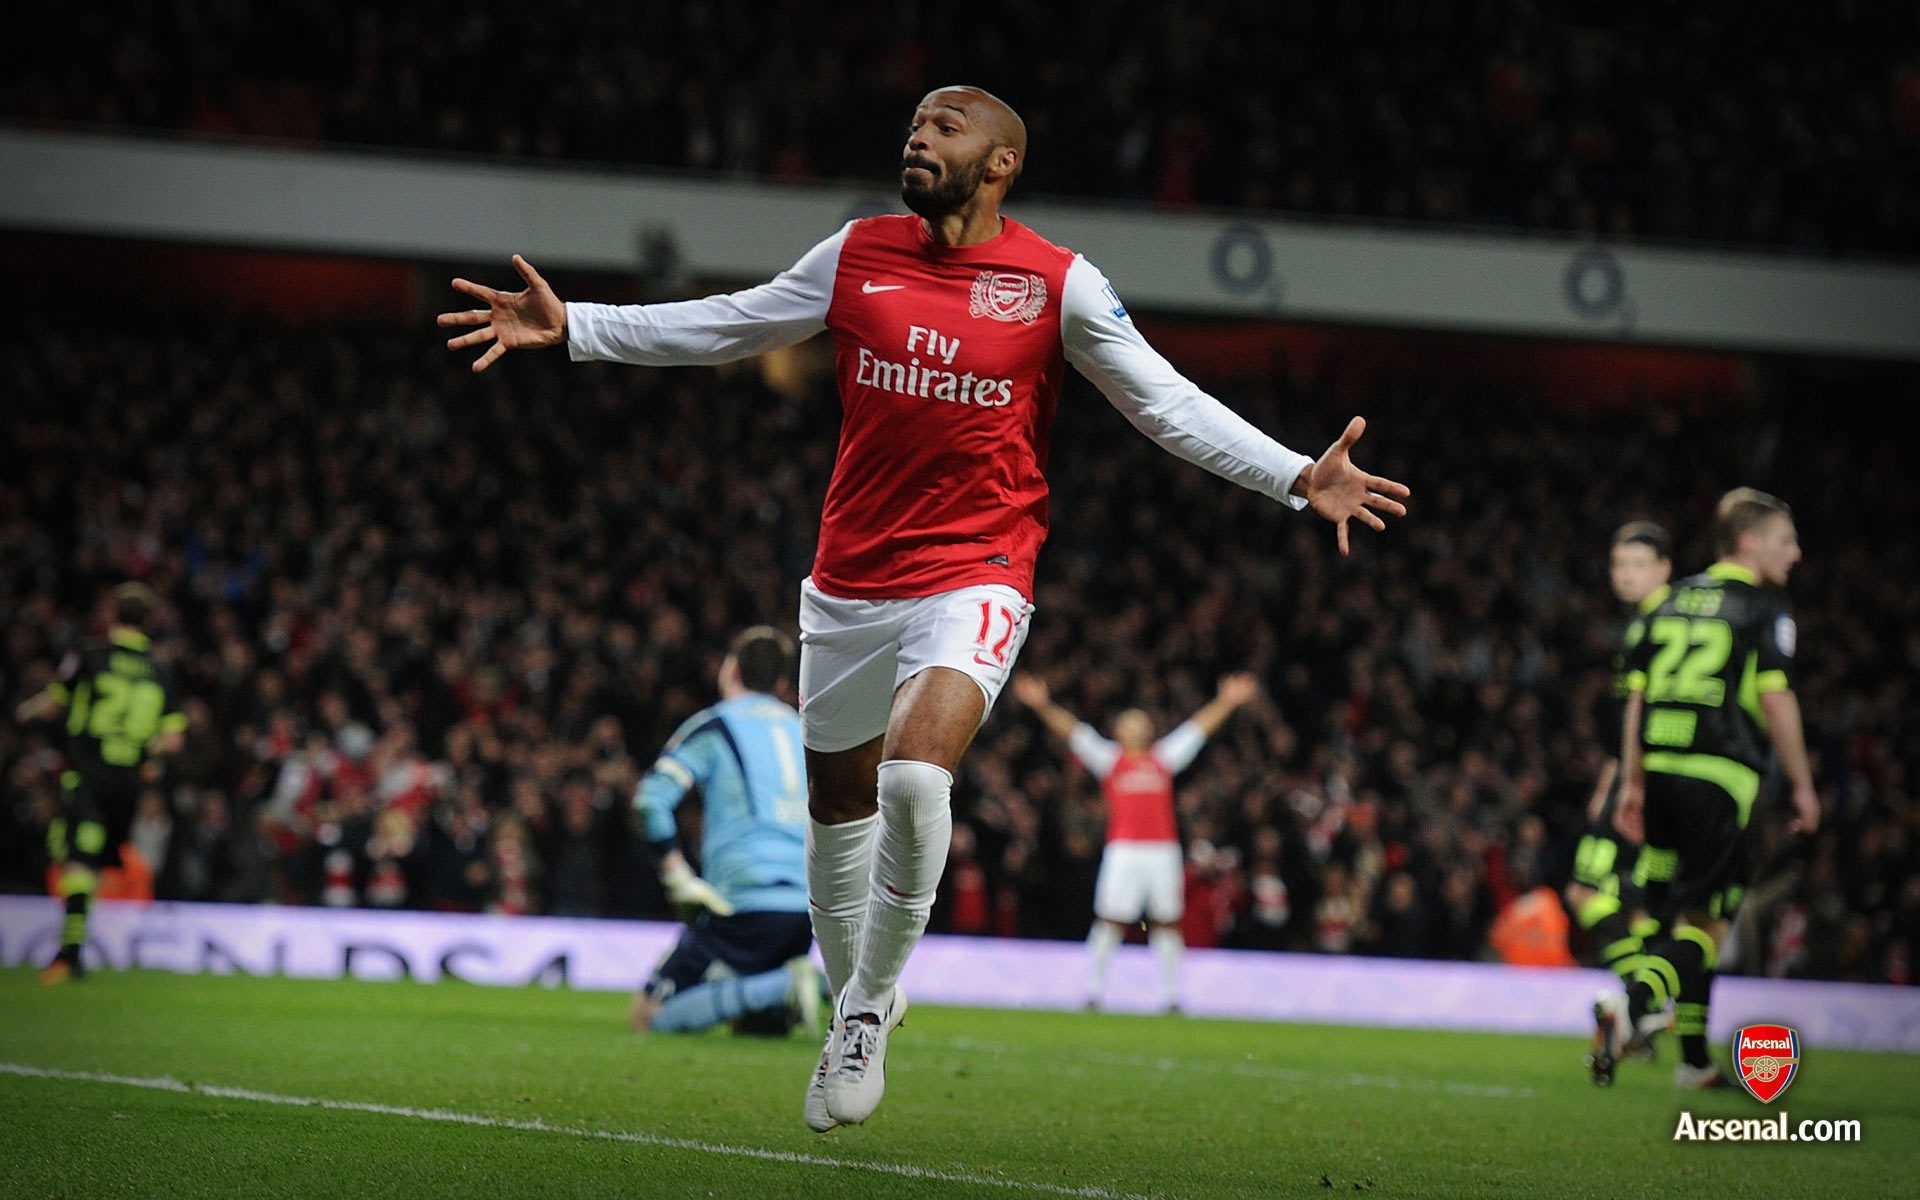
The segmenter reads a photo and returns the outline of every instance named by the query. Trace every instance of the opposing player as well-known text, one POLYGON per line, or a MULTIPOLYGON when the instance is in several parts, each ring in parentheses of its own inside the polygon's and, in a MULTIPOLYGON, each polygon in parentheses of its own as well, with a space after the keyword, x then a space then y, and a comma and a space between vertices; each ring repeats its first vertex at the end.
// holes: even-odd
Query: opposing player
POLYGON ((1634 875, 1661 930, 1647 944, 1629 990, 1630 1015, 1641 1029, 1656 1020, 1671 997, 1683 1061, 1676 1068, 1676 1085, 1686 1090, 1728 1086, 1706 1048, 1710 995, 1722 942, 1749 878, 1749 823, 1772 748, 1791 787, 1794 833, 1814 833, 1821 817, 1791 673, 1797 633, 1784 586, 1801 553, 1791 512, 1781 500, 1748 487, 1723 495, 1716 512, 1715 542, 1718 559, 1704 573, 1683 579, 1647 619, 1645 635, 1629 656, 1629 696, 1624 720, 1618 824, 1629 837, 1644 840, 1634 875))
MULTIPOLYGON (((1643 895, 1631 879, 1639 848, 1615 827, 1619 759, 1610 755, 1603 765, 1587 810, 1587 828, 1576 849, 1573 875, 1564 892, 1568 911, 1594 944, 1596 961, 1619 976, 1623 988, 1604 991, 1594 1004, 1595 1033, 1587 1061, 1596 1085, 1610 1085, 1619 1055, 1631 1049, 1650 1053, 1651 1045, 1627 1021, 1625 987, 1640 968, 1644 939, 1659 927, 1645 912, 1643 895)), ((1623 711, 1629 691, 1626 655, 1643 638, 1646 618, 1668 595, 1672 564, 1671 540, 1665 529, 1651 521, 1632 521, 1614 533, 1609 550, 1609 580, 1614 597, 1629 612, 1613 660, 1615 684, 1604 744, 1616 748, 1620 745, 1623 711)))
POLYGON ((806 907, 804 842, 807 819, 807 795, 799 715, 776 694, 791 687, 794 651, 791 639, 770 626, 757 626, 737 635, 717 673, 721 701, 686 720, 636 790, 634 802, 669 898, 689 927, 636 997, 629 1019, 637 1031, 694 1032, 726 1021, 756 1032, 787 1032, 791 1025, 818 1026, 820 1002, 817 975, 808 956, 812 938, 806 907), (679 845, 674 810, 696 788, 702 800, 702 875, 696 875, 679 845))
POLYGON ((1014 695, 1055 734, 1065 740, 1074 756, 1101 782, 1107 808, 1106 844, 1096 882, 1093 925, 1088 938, 1091 971, 1088 1006, 1098 1008, 1111 958, 1129 926, 1145 920, 1149 944, 1162 964, 1162 1009, 1178 1012, 1180 965, 1185 947, 1179 924, 1184 910, 1184 859, 1174 808, 1174 778, 1188 767, 1235 710, 1258 696, 1258 681, 1248 672, 1222 678, 1215 698, 1156 742, 1150 716, 1138 709, 1126 709, 1115 718, 1111 741, 1052 700, 1046 683, 1025 672, 1013 678, 1014 695))
POLYGON ((140 792, 142 768, 151 755, 175 752, 181 744, 188 720, 177 708, 179 693, 168 669, 154 661, 146 626, 158 599, 145 584, 131 583, 119 586, 112 595, 113 623, 105 639, 86 642, 64 658, 52 683, 16 708, 15 717, 24 722, 66 715, 66 768, 62 776, 63 809, 49 828, 49 846, 66 912, 59 951, 40 976, 42 983, 55 985, 84 978, 83 946, 100 871, 119 864, 140 792))
POLYGON ((976 87, 943 87, 924 97, 911 118, 902 160, 901 196, 912 213, 851 221, 766 285, 703 300, 644 306, 563 304, 528 262, 513 259, 527 287, 510 294, 458 279, 454 286, 486 307, 441 315, 441 325, 479 327, 447 342, 454 349, 492 343, 472 366, 483 371, 511 349, 567 344, 571 357, 654 365, 721 363, 792 344, 831 329, 844 419, 811 576, 802 584, 800 693, 811 788, 807 884, 815 933, 837 1003, 835 1020, 806 1098, 808 1121, 816 1130, 867 1119, 881 1100, 888 1038, 907 1008, 897 981, 925 927, 949 847, 952 774, 1005 682, 1029 628, 1034 561, 1046 533, 1048 433, 1068 363, 1085 373, 1130 421, 1170 452, 1250 489, 1332 520, 1344 554, 1351 520, 1383 530, 1383 515, 1402 515, 1406 486, 1356 469, 1349 452, 1366 427, 1358 416, 1317 462, 1280 445, 1182 377, 1140 337, 1111 285, 1092 264, 1000 214, 1001 203, 1026 162, 1026 128, 1010 107, 976 87))

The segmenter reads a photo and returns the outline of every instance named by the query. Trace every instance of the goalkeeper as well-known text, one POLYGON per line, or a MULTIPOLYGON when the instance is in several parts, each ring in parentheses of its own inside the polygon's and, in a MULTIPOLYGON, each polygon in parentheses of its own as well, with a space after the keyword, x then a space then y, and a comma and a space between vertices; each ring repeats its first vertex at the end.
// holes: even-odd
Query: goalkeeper
POLYGON ((808 956, 812 940, 805 882, 807 785, 798 713, 778 696, 791 692, 795 653, 791 638, 766 625, 738 634, 718 671, 720 702, 684 722, 635 792, 634 802, 647 840, 657 857, 662 883, 687 929, 644 986, 631 1007, 630 1022, 638 1031, 689 1032, 730 1021, 736 1031, 783 1035, 799 1024, 817 1035, 821 1000, 820 980, 808 956), (701 876, 678 844, 675 809, 696 788, 702 800, 701 876))

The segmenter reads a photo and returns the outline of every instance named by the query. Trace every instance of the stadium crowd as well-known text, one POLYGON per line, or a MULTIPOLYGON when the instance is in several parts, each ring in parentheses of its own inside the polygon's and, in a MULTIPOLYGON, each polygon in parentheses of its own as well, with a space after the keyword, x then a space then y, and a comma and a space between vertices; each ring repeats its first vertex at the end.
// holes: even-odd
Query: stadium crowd
MULTIPOLYGON (((730 633, 753 621, 790 626, 833 453, 837 414, 829 378, 775 392, 755 368, 636 372, 526 356, 475 380, 427 332, 271 327, 177 314, 110 329, 78 312, 34 317, 0 352, 12 393, 0 438, 0 693, 9 703, 39 688, 115 582, 138 576, 163 597, 157 647, 186 681, 187 746, 153 772, 131 839, 160 897, 617 916, 665 914, 628 806, 634 783, 677 722, 711 699, 713 669, 730 633)), ((1775 485, 1795 503, 1808 557, 1793 579, 1803 645, 1800 686, 1828 814, 1818 839, 1796 848, 1769 819, 1745 969, 1798 976, 1908 982, 1920 927, 1920 805, 1914 794, 1920 600, 1885 580, 1915 577, 1913 490, 1891 442, 1809 401, 1758 408, 1749 396, 1674 396, 1576 410, 1525 390, 1405 376, 1366 397, 1372 466, 1415 487, 1419 514, 1340 559, 1328 531, 1159 453, 1075 377, 1053 438, 1054 534, 1041 560, 1035 628, 1022 659, 1066 704, 1100 723, 1138 703, 1166 727, 1204 701, 1222 672, 1252 669, 1265 686, 1179 781, 1192 944, 1456 958, 1489 956, 1489 926, 1521 896, 1563 883, 1598 762, 1613 607, 1602 575, 1609 532, 1627 517, 1662 518, 1681 535, 1681 571, 1705 564, 1699 537, 1718 491, 1735 482, 1775 485)), ((1103 832, 1097 790, 1010 700, 990 720, 956 790, 957 828, 935 928, 1016 937, 1084 934, 1103 832)), ((0 889, 44 887, 44 830, 57 809, 58 730, 0 722, 0 889)), ((1210 381, 1238 409, 1302 447, 1327 441, 1351 409, 1328 390, 1339 368, 1295 374, 1283 359, 1248 376, 1210 381)))
POLYGON ((1481 228, 1767 245, 1838 254, 1915 254, 1920 243, 1920 16, 1910 4, 1609 6, 1589 24, 1531 0, 1411 0, 1385 5, 1329 0, 1274 5, 1245 0, 1111 4, 1090 21, 1078 9, 994 0, 958 8, 863 0, 641 5, 562 0, 541 6, 168 0, 152 5, 27 13, 0 49, 0 119, 606 163, 799 180, 886 178, 910 105, 930 87, 963 80, 1001 92, 1027 116, 1036 150, 1021 194, 1097 197, 1170 207, 1222 206, 1301 216, 1428 221, 1481 228))

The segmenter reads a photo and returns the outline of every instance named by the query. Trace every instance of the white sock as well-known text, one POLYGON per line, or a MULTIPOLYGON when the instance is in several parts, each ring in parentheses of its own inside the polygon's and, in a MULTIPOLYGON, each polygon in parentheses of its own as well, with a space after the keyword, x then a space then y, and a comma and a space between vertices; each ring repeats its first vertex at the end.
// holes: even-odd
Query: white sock
POLYGON ((1160 962, 1163 978, 1163 988, 1166 1002, 1169 1006, 1179 1003, 1179 975, 1184 946, 1183 937, 1177 928, 1167 927, 1152 927, 1148 935, 1148 941, 1160 962))
POLYGON ((858 955, 871 885, 874 840, 880 825, 878 814, 833 826, 809 819, 806 834, 806 853, 809 908, 814 935, 821 952, 831 994, 837 999, 851 977, 858 955))
POLYGON ((1122 931, 1118 926, 1105 920, 1096 919, 1088 935, 1087 942, 1090 954, 1091 975, 1089 997, 1096 1001, 1102 996, 1106 974, 1113 954, 1122 941, 1122 931))
POLYGON ((933 763, 892 759, 879 764, 879 831, 873 856, 872 882, 858 960, 841 1010, 848 1013, 884 1012, 907 960, 927 926, 938 884, 950 851, 952 774, 933 763))

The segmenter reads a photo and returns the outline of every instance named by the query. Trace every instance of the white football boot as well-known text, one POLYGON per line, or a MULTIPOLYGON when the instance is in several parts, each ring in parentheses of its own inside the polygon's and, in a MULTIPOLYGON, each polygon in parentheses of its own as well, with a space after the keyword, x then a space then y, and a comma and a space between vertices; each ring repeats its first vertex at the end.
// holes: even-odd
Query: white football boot
POLYGON ((853 1014, 845 1013, 846 1000, 843 996, 834 1016, 840 1035, 829 1043, 832 1048, 825 1086, 826 1108, 831 1118, 842 1124, 857 1124, 866 1120, 876 1110, 885 1091, 885 1063, 889 1033, 902 1022, 909 1004, 904 990, 896 986, 885 1013, 868 1012, 853 1014))
POLYGON ((826 1088, 832 1054, 839 1030, 838 1018, 830 1021, 822 1051, 806 1092, 803 1107, 803 1115, 807 1126, 815 1132, 824 1133, 836 1128, 839 1123, 828 1110, 826 1088))

